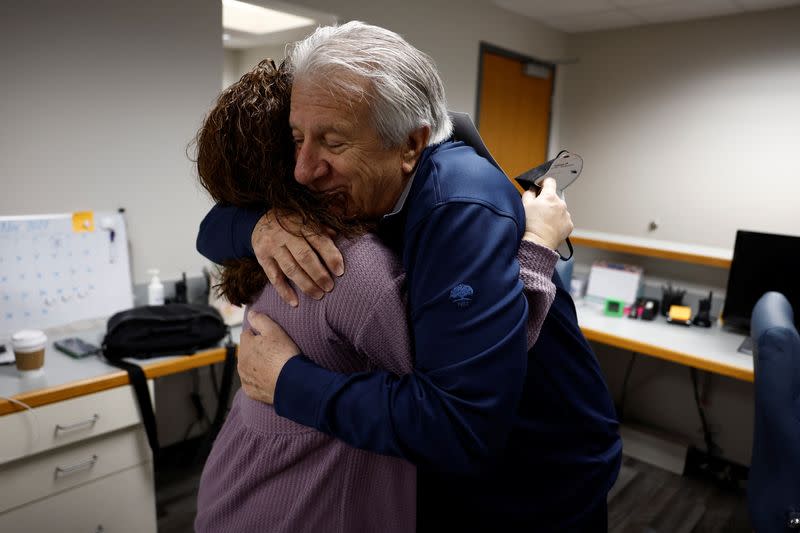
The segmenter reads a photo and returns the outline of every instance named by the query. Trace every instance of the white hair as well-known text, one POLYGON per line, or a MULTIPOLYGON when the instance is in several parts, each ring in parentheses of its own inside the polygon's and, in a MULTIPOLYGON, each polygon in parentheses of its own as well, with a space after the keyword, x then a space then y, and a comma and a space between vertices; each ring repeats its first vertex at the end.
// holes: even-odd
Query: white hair
POLYGON ((373 123, 386 146, 400 146, 412 131, 423 126, 429 126, 431 130, 429 145, 444 141, 452 135, 453 126, 448 114, 443 84, 433 61, 429 56, 412 46, 399 35, 386 29, 356 21, 337 26, 324 26, 292 47, 288 56, 290 69, 295 80, 304 79, 315 81, 334 91, 339 90, 355 99, 365 98, 369 101, 373 123))

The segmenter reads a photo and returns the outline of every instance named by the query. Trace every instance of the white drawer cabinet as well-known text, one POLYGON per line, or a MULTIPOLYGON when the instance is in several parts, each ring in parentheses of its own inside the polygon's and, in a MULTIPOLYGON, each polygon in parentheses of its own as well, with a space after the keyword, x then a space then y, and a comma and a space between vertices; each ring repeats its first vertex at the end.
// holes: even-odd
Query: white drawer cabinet
POLYGON ((8 533, 155 533, 157 525, 153 492, 153 476, 150 464, 146 463, 68 490, 46 499, 34 502, 0 515, 0 531, 8 533))
POLYGON ((33 412, 23 411, 0 417, 0 532, 85 532, 94 533, 126 531, 141 533, 156 533, 155 496, 152 458, 133 391, 128 385, 35 408, 33 412))
POLYGON ((70 488, 146 462, 150 465, 148 444, 142 425, 106 435, 0 466, 0 513, 34 500, 43 498, 70 488))
MULTIPOLYGON (((16 459, 141 423, 141 419, 133 390, 131 386, 124 386, 35 408, 35 416, 26 410, 0 417, 0 464, 16 459)), ((152 398, 152 382, 148 382, 150 386, 152 398)))

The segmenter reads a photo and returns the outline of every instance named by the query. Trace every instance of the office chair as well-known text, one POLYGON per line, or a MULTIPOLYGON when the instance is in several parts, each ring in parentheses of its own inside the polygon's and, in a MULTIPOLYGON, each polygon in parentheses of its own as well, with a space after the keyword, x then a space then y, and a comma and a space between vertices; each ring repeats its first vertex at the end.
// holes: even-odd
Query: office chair
POLYGON ((751 335, 754 345, 755 391, 755 413, 753 446, 748 486, 748 504, 752 526, 758 532, 800 531, 800 337, 795 327, 792 306, 781 293, 769 292, 761 297, 754 308, 751 321, 751 335))

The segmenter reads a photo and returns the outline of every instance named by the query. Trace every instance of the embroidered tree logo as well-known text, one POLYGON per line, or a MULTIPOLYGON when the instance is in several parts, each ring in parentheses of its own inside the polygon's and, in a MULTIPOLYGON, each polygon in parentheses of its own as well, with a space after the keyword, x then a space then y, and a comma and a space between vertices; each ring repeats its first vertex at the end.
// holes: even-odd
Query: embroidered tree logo
POLYGON ((450 300, 461 308, 467 307, 471 302, 474 295, 474 291, 472 287, 466 284, 458 284, 450 291, 450 300))

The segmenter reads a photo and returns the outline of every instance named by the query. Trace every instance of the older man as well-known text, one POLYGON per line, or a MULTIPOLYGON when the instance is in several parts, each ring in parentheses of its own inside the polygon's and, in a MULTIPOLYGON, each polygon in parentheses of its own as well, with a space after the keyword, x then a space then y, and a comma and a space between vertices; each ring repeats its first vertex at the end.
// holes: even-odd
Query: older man
MULTIPOLYGON (((246 394, 274 404, 278 414, 328 433, 358 447, 406 458, 419 466, 419 530, 563 530, 597 531, 606 528, 606 494, 617 476, 621 449, 613 406, 597 363, 577 325, 573 304, 556 275, 557 294, 536 346, 526 354, 525 319, 528 310, 522 292, 515 255, 527 223, 519 197, 502 172, 465 145, 448 140, 451 131, 441 81, 430 59, 392 32, 360 23, 319 29, 291 52, 294 81, 290 120, 297 147, 296 179, 315 191, 345 195, 348 215, 379 220, 381 235, 400 252, 408 276, 409 310, 415 349, 415 373, 399 378, 383 371, 344 376, 316 366, 298 353, 293 341, 264 316, 250 318, 259 335, 242 333, 239 369, 246 394)), ((281 285, 281 268, 302 288, 319 296, 331 288, 309 248, 274 224, 274 214, 246 213, 217 205, 202 224, 197 249, 216 262, 249 252, 251 234, 257 256, 272 280, 281 285)), ((544 209, 561 209, 564 215, 553 224, 528 222, 535 241, 553 247, 571 231, 568 214, 550 187, 536 200, 544 209)), ((317 235, 310 240, 329 265, 336 262, 329 243, 317 235)), ((281 288, 291 300, 288 284, 281 288)))

